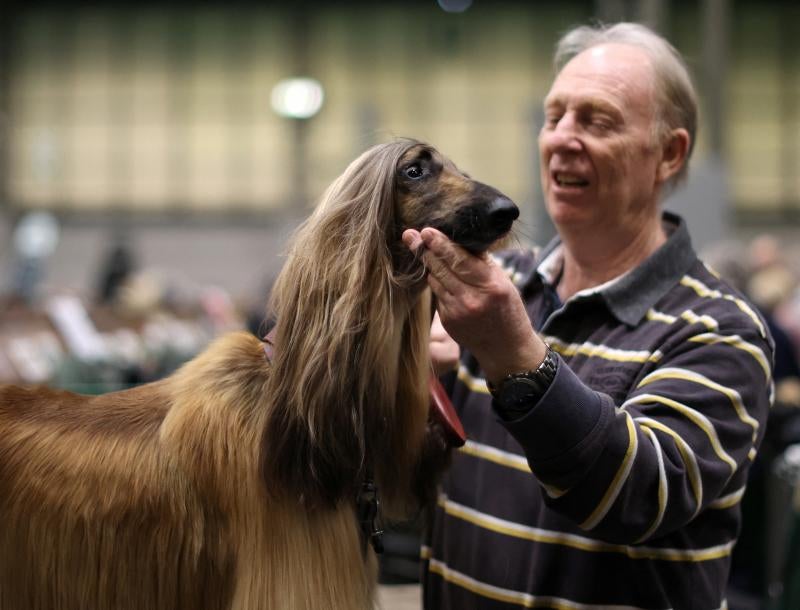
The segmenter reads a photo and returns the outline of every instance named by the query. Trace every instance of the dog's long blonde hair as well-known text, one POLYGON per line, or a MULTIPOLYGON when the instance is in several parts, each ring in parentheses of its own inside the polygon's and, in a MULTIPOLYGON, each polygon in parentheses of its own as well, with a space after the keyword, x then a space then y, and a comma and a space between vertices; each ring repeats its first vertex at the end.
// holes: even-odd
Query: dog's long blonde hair
POLYGON ((268 392, 272 404, 264 436, 263 467, 269 489, 286 490, 308 506, 331 505, 354 492, 353 485, 373 466, 379 486, 383 483, 385 507, 399 511, 408 509, 400 501, 407 498, 428 412, 427 376, 429 372, 428 335, 430 320, 430 300, 418 268, 400 241, 401 229, 395 204, 395 176, 400 158, 418 142, 402 139, 366 150, 327 190, 315 211, 296 232, 283 270, 272 291, 270 308, 278 326, 268 392))

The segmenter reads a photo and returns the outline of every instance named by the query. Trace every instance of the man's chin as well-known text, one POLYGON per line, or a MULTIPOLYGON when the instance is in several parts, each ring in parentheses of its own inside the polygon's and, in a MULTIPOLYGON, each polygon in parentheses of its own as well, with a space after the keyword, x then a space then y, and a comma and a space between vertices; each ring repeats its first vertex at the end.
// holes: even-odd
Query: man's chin
POLYGON ((559 201, 554 203, 548 203, 547 207, 549 216, 555 225, 559 228, 590 226, 597 226, 597 220, 593 213, 595 209, 587 203, 582 204, 578 202, 565 202, 559 201))

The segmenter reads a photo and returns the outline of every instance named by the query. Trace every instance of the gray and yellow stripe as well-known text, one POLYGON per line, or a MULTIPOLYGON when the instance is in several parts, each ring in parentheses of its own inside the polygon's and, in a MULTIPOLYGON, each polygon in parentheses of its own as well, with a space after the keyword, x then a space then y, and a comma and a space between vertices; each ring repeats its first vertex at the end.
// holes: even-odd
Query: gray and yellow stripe
POLYGON ((718 290, 710 288, 698 279, 685 274, 680 280, 680 284, 693 290, 699 296, 704 298, 717 299, 721 298, 732 302, 752 320, 759 330, 762 337, 767 337, 765 329, 758 314, 742 299, 732 294, 724 293, 718 290))
POLYGON ((650 538, 661 525, 665 513, 669 495, 668 486, 662 448, 655 434, 650 428, 642 426, 641 429, 644 435, 648 437, 655 451, 658 465, 658 476, 659 476, 657 513, 651 525, 639 539, 637 539, 637 543, 641 542, 650 538))
POLYGON ((729 466, 732 475, 739 465, 723 448, 715 428, 709 419, 700 412, 677 401, 661 395, 645 393, 637 395, 625 402, 621 408, 627 408, 632 405, 648 405, 654 403, 664 406, 680 414, 697 426, 707 437, 716 455, 729 466))
POLYGON ((638 560, 658 560, 674 562, 686 562, 695 563, 715 560, 730 555, 734 541, 706 548, 692 549, 615 544, 588 537, 530 526, 499 518, 455 502, 444 495, 440 495, 437 501, 438 506, 448 515, 477 527, 499 534, 519 539, 560 546, 591 553, 614 553, 638 560))
MULTIPOLYGON (((471 440, 467 440, 464 446, 458 449, 459 452, 480 459, 513 469, 527 473, 532 474, 530 467, 526 458, 520 455, 502 450, 471 440)), ((539 480, 539 485, 543 488, 548 495, 553 498, 558 498, 564 495, 569 490, 562 490, 550 485, 543 484, 539 480)))
POLYGON ((429 571, 438 575, 450 583, 465 589, 478 596, 505 603, 514 604, 524 608, 553 608, 557 610, 646 610, 640 607, 624 605, 609 605, 585 604, 561 597, 547 596, 536 596, 523 592, 492 585, 469 576, 450 567, 442 561, 432 558, 428 552, 428 557, 423 557, 428 559, 428 567, 429 571))
POLYGON ((633 362, 637 363, 652 362, 658 362, 662 359, 663 355, 660 351, 634 350, 620 349, 601 344, 595 344, 591 342, 575 343, 567 343, 554 336, 542 336, 543 340, 555 351, 564 357, 572 357, 578 355, 618 362, 633 362))
POLYGON ((605 517, 614 501, 616 500, 621 490, 629 475, 637 454, 638 448, 638 437, 634 423, 631 417, 628 413, 624 413, 628 432, 628 446, 624 457, 611 483, 607 489, 600 502, 587 519, 578 526, 585 530, 591 530, 605 517))
POLYGON ((731 403, 739 419, 753 429, 753 441, 755 442, 759 426, 758 420, 749 415, 743 403, 741 396, 738 391, 718 383, 701 374, 691 370, 674 367, 664 367, 649 374, 640 382, 637 388, 641 388, 658 381, 667 380, 681 380, 702 385, 723 394, 731 403))
POLYGON ((646 315, 646 320, 668 324, 675 324, 680 318, 689 324, 699 324, 705 327, 710 331, 714 331, 718 330, 719 326, 718 322, 712 317, 706 314, 700 315, 689 309, 683 311, 677 316, 658 311, 651 308, 646 315))
MULTIPOLYGON (((703 496, 703 489, 699 466, 694 452, 685 440, 676 432, 661 422, 648 417, 635 417, 635 421, 642 427, 663 432, 672 438, 680 454, 685 467, 696 505, 694 515, 698 514, 702 506, 703 496)), ((658 443, 656 435, 652 435, 651 440, 655 439, 658 443)))

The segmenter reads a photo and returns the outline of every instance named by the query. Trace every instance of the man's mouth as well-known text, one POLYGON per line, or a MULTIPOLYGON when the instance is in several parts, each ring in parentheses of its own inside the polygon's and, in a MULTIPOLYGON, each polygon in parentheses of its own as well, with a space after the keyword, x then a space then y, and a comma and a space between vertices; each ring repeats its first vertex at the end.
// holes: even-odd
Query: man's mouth
POLYGON ((571 174, 566 172, 554 172, 553 175, 554 180, 560 187, 584 187, 589 185, 589 181, 575 174, 571 174))

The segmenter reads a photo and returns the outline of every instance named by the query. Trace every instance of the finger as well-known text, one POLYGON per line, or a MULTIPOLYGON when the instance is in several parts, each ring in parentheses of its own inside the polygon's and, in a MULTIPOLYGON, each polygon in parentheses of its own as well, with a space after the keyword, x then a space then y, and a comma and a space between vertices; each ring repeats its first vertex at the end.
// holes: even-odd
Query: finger
POLYGON ((437 299, 437 309, 443 306, 443 301, 449 301, 453 296, 453 295, 436 276, 431 273, 428 273, 427 280, 429 286, 437 299))
POLYGON ((402 237, 403 242, 412 252, 416 253, 419 249, 419 248, 424 246, 424 243, 421 237, 420 232, 414 229, 408 229, 403 232, 402 237))
POLYGON ((429 252, 427 249, 423 249, 421 258, 425 267, 428 272, 429 283, 438 297, 440 291, 453 292, 457 292, 460 284, 445 262, 429 252), (430 283, 432 279, 435 283, 430 283))
POLYGON ((439 230, 429 227, 421 229, 419 235, 426 248, 430 249, 438 257, 450 263, 455 264, 467 254, 463 249, 458 246, 439 230))
POLYGON ((430 228, 424 228, 420 234, 426 249, 426 254, 431 262, 431 271, 435 271, 437 276, 453 292, 454 287, 448 279, 447 274, 455 276, 458 282, 473 285, 479 285, 490 279, 492 267, 494 263, 489 255, 485 253, 478 255, 471 254, 450 240, 443 234, 437 230, 430 228), (432 261, 439 261, 438 265, 432 261))
POLYGON ((460 248, 454 244, 441 233, 434 229, 424 228, 420 236, 424 244, 422 258, 430 277, 435 277, 443 288, 449 292, 455 294, 461 293, 464 288, 463 283, 456 270, 460 265, 462 256, 470 256, 465 252, 459 252, 460 248), (428 243, 432 244, 435 249, 428 248, 428 243))

